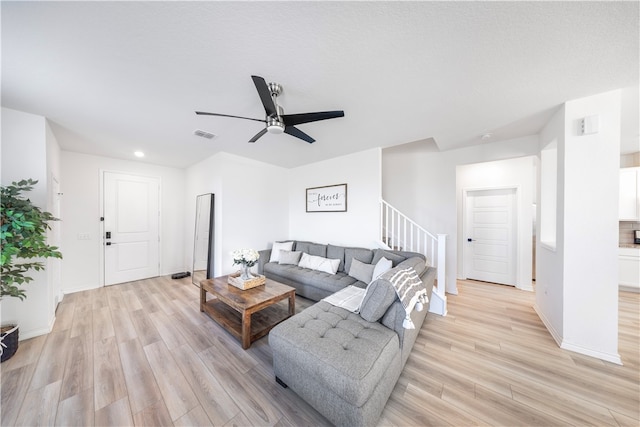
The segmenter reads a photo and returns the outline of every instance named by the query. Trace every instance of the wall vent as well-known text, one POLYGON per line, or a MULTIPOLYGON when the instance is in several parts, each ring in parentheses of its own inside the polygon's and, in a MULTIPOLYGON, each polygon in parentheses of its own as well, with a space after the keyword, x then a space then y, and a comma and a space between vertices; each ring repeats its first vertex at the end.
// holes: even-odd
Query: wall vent
POLYGON ((208 139, 213 139, 216 135, 212 133, 197 129, 198 130, 193 131, 194 135, 208 139))

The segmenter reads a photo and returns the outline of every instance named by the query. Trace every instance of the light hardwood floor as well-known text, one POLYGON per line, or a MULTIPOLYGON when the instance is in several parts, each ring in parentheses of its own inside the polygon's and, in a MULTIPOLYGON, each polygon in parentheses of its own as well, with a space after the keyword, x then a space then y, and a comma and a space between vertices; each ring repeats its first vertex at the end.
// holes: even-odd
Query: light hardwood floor
MULTIPOLYGON (((268 338, 262 338, 244 352, 238 342, 198 310, 198 289, 187 281, 163 277, 67 295, 59 306, 55 326, 50 334, 21 342, 16 356, 1 365, 1 425, 78 425, 82 426, 169 425, 183 426, 226 425, 277 425, 282 426, 327 425, 327 421, 290 390, 282 388, 274 382, 268 338)), ((498 285, 460 281, 458 296, 449 296, 449 314, 445 318, 429 314, 405 368, 383 412, 380 426, 477 425, 593 425, 638 426, 640 422, 639 294, 620 293, 620 351, 624 367, 559 349, 533 310, 534 294, 498 285)), ((298 297, 297 312, 312 302, 298 297)))

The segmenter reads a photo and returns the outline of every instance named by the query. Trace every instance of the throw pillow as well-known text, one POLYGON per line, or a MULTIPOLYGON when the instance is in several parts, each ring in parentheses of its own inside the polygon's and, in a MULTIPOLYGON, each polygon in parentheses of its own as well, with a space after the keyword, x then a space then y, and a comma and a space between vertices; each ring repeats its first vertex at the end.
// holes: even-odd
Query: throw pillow
POLYGON ((293 246, 294 241, 287 241, 283 242, 274 242, 271 252, 271 254, 269 262, 278 262, 280 258, 280 251, 282 250, 291 251, 293 246))
POLYGON ((329 259, 317 256, 310 255, 306 253, 302 253, 300 261, 298 264, 299 267, 304 268, 320 271, 330 274, 336 274, 338 268, 340 263, 340 259, 329 259))
POLYGON ((298 265, 299 262, 301 258, 302 252, 298 251, 292 251, 280 250, 279 264, 287 264, 298 265))
POLYGON ((376 322, 382 318, 385 313, 397 298, 397 294, 395 289, 388 280, 384 279, 384 276, 374 281, 369 285, 368 285, 360 307, 360 316, 365 320, 371 322, 376 322))
POLYGON ((364 263, 354 258, 351 263, 350 269, 348 275, 356 279, 365 283, 371 282, 372 277, 375 266, 373 265, 364 263))
POLYGON ((375 265, 372 276, 371 281, 366 283, 369 283, 377 279, 383 274, 388 271, 392 268, 392 261, 384 257, 382 257, 375 265))
POLYGON ((376 264, 380 259, 384 257, 392 261, 393 267, 396 266, 407 258, 398 254, 386 251, 382 249, 376 249, 373 259, 372 264, 376 264))
POLYGON ((345 258, 344 271, 346 272, 350 271, 352 259, 356 259, 367 264, 372 263, 373 251, 369 249, 363 248, 345 248, 345 258))

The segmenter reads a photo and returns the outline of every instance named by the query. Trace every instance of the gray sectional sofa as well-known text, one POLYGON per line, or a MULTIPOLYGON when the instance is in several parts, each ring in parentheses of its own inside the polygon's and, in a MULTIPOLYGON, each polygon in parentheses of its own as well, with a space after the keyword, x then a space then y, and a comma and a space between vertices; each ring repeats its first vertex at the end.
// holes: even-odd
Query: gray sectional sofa
MULTIPOLYGON (((338 246, 330 244, 323 244, 305 241, 292 241, 292 251, 299 252, 330 259, 339 259, 340 261, 336 274, 331 274, 324 272, 300 267, 296 264, 290 264, 270 261, 273 249, 259 250, 258 272, 269 278, 296 288, 296 294, 312 300, 318 301, 350 285, 366 288, 367 284, 349 275, 352 260, 356 259, 367 264, 376 264, 380 258, 385 257, 391 260, 394 267, 406 259, 415 258, 421 258, 423 265, 426 261, 424 255, 413 252, 338 246)), ((419 268, 424 269, 424 265, 419 268)))
POLYGON ((430 298, 436 274, 435 268, 428 266, 423 255, 415 253, 377 249, 351 248, 307 242, 293 242, 293 252, 311 251, 318 256, 340 260, 338 271, 332 274, 300 267, 294 264, 271 262, 270 250, 260 251, 259 272, 270 278, 295 287, 298 294, 319 302, 274 327, 269 334, 269 343, 272 349, 276 380, 283 386, 288 386, 335 425, 354 426, 366 426, 375 425, 402 371, 428 311, 428 306, 421 311, 414 310, 410 315, 416 329, 404 329, 405 310, 390 282, 392 275, 399 270, 412 267, 419 276, 430 298), (392 261, 393 268, 371 282, 357 314, 320 300, 349 285, 366 288, 368 284, 351 276, 353 259, 365 264, 374 264, 383 257, 392 261))

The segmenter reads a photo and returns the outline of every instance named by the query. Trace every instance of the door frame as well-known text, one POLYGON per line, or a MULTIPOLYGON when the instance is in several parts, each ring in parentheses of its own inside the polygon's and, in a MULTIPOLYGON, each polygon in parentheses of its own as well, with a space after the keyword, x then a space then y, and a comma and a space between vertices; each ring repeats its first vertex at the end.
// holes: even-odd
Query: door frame
POLYGON ((99 169, 99 208, 100 216, 98 219, 100 223, 100 238, 98 239, 100 247, 100 253, 99 262, 100 268, 99 287, 105 287, 105 243, 104 214, 104 179, 105 173, 111 173, 137 176, 147 178, 158 179, 158 208, 159 212, 158 221, 158 238, 159 236, 158 249, 159 275, 163 274, 162 246, 163 242, 162 231, 162 180, 160 176, 148 175, 136 172, 132 172, 119 170, 103 169, 99 169))
POLYGON ((480 191, 503 190, 514 190, 513 224, 515 239, 514 243, 515 247, 515 287, 519 289, 523 289, 520 278, 521 272, 520 258, 521 252, 521 243, 519 209, 521 202, 521 191, 519 185, 508 185, 504 186, 476 187, 462 188, 462 201, 461 234, 458 239, 458 243, 464 249, 459 252, 462 256, 462 262, 463 274, 466 279, 467 275, 467 259, 469 255, 466 244, 466 239, 468 235, 467 200, 469 193, 480 191))
MULTIPOLYGON (((52 204, 47 208, 59 221, 50 224, 51 228, 47 237, 48 243, 58 247, 64 252, 62 245, 62 203, 61 196, 63 195, 59 178, 53 172, 49 174, 50 186, 48 192, 48 203, 52 204)), ((52 285, 55 308, 61 302, 64 297, 64 293, 62 290, 62 263, 60 259, 54 258, 49 258, 47 262, 48 279, 52 285)))

